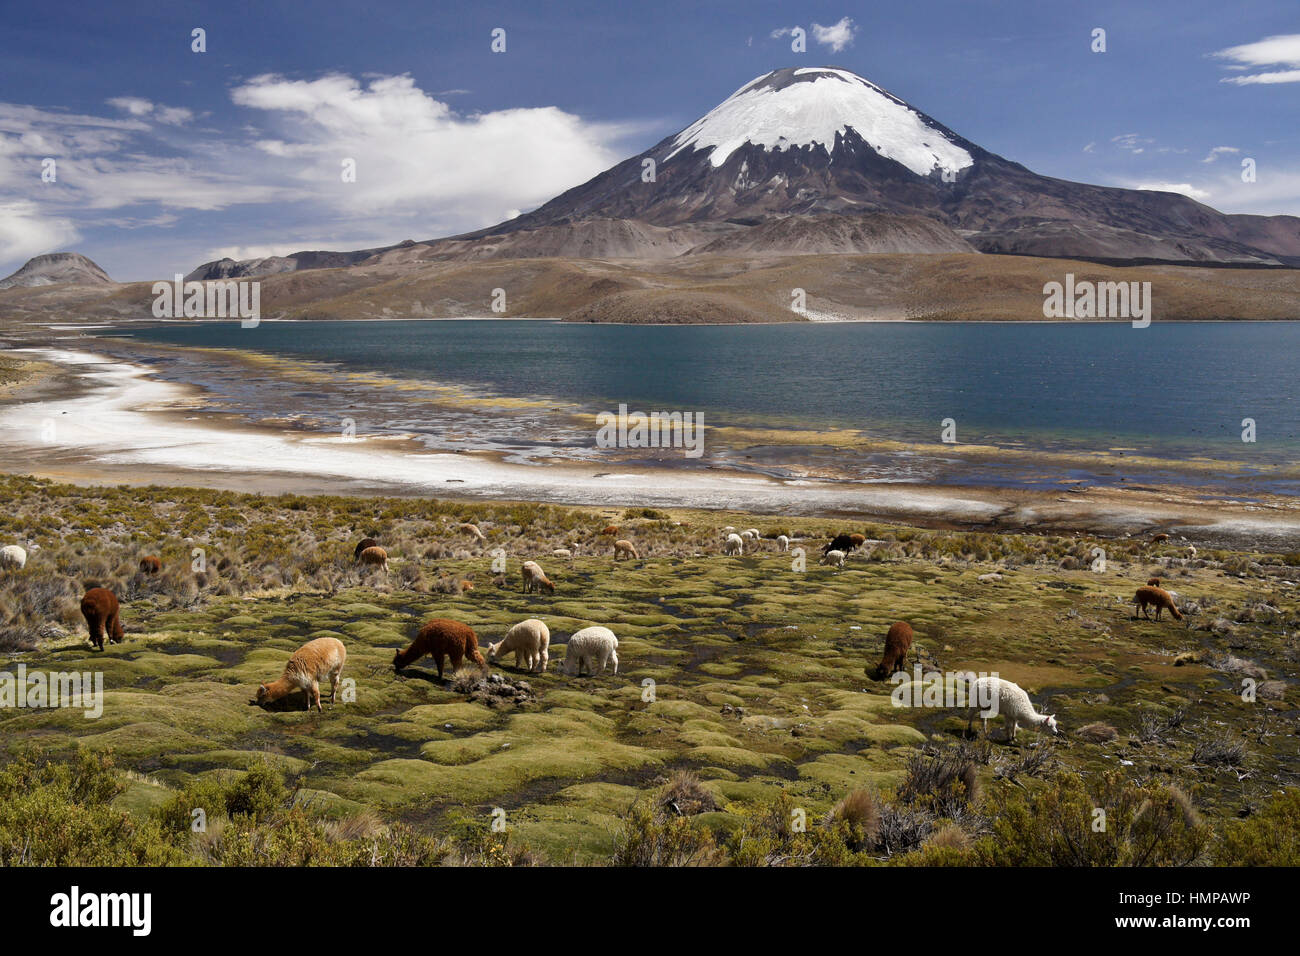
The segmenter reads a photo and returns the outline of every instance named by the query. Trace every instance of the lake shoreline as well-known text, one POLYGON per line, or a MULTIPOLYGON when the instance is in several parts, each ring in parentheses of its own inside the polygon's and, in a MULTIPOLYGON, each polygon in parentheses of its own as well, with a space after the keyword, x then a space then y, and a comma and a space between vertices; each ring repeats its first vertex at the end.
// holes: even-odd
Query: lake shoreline
POLYGON ((1190 488, 1150 487, 1132 490, 1091 487, 1072 492, 1015 488, 781 479, 715 467, 694 471, 599 462, 514 463, 481 451, 433 452, 395 436, 345 438, 249 425, 233 415, 210 413, 197 390, 155 379, 149 368, 65 349, 35 356, 58 370, 0 400, 0 470, 86 486, 107 484, 193 486, 273 493, 424 496, 462 500, 531 501, 591 507, 648 506, 779 515, 835 515, 900 521, 926 526, 970 530, 1085 532, 1117 537, 1174 529, 1199 543, 1266 542, 1279 548, 1300 548, 1300 501, 1271 495, 1244 502, 1223 501, 1190 488), (40 430, 51 422, 58 433, 54 442, 41 441, 40 430))

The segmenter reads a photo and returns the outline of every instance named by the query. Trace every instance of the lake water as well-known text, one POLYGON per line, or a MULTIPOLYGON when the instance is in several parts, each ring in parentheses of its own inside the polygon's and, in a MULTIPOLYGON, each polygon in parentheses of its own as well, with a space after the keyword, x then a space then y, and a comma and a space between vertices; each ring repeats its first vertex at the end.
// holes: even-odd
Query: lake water
POLYGON ((590 410, 696 411, 711 425, 860 429, 873 438, 938 443, 942 419, 953 418, 958 442, 1068 451, 1126 449, 1128 454, 1172 458, 1205 456, 1263 466, 1300 460, 1300 323, 1154 323, 1144 330, 1117 323, 870 323, 665 327, 574 324, 544 321, 462 320, 436 321, 262 323, 253 330, 228 322, 131 328, 113 334, 173 345, 229 348, 295 357, 422 382, 454 383, 493 394, 570 402, 590 410), (1241 441, 1245 417, 1256 421, 1256 443, 1241 441))

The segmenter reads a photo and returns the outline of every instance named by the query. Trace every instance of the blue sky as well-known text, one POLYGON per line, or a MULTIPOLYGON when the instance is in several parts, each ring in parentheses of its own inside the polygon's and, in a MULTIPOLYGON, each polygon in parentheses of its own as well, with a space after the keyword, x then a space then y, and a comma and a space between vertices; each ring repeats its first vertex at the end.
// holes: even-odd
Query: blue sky
POLYGON ((485 226, 532 207, 682 128, 754 77, 778 67, 836 65, 858 72, 981 146, 1047 175, 1103 184, 1174 187, 1225 211, 1300 214, 1300 9, 1295 0, 1136 3, 1004 2, 781 3, 662 0, 653 3, 421 2, 45 3, 10 6, 0 38, 0 276, 38 253, 71 249, 89 255, 119 280, 156 279, 222 255, 241 257, 312 248, 347 249, 441 236, 485 226), (786 30, 797 25, 809 33, 807 53, 794 53, 786 30), (191 29, 206 30, 206 53, 191 52, 191 29), (1241 182, 1243 158, 1256 160, 1257 181, 1241 182), (1106 53, 1091 52, 1093 29, 1106 30, 1106 53), (490 51, 494 28, 505 29, 506 52, 490 51), (356 182, 342 182, 343 160, 356 163, 356 182), (54 159, 55 182, 42 182, 44 159, 54 159))

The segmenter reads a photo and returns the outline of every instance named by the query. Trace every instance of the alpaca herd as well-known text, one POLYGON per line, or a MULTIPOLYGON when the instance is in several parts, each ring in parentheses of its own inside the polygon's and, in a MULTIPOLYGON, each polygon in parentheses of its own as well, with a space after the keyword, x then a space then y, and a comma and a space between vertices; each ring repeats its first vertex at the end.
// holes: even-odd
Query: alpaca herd
MULTIPOLYGON (((517 669, 544 674, 549 660, 550 630, 543 621, 532 617, 510 627, 500 641, 488 644, 485 659, 476 633, 468 624, 447 618, 434 618, 422 626, 409 646, 395 652, 392 664, 397 673, 426 655, 434 659, 439 680, 449 659, 453 674, 468 660, 486 677, 490 663, 513 652, 517 669)), ((300 690, 306 691, 307 707, 322 711, 319 683, 327 676, 331 679, 330 703, 334 703, 347 652, 341 640, 327 636, 307 642, 292 655, 278 681, 259 685, 254 703, 265 706, 300 690)), ((1058 732, 1055 716, 1037 713, 1024 689, 999 677, 981 677, 971 685, 976 700, 993 705, 1007 726, 1010 741, 1020 725, 1058 732)), ((618 673, 617 636, 605 626, 588 626, 570 636, 561 671, 567 675, 618 673)), ((110 589, 90 587, 79 605, 93 646, 102 652, 105 642, 120 643, 124 638, 118 598, 110 589)), ((911 624, 897 620, 885 634, 883 656, 871 674, 877 680, 889 679, 905 669, 914 634, 911 624)), ((1177 594, 1161 587, 1160 577, 1151 577, 1133 596, 1134 617, 1149 620, 1148 607, 1155 606, 1157 622, 1166 609, 1176 621, 1184 620, 1176 604, 1177 594)), ((862 533, 837 533, 822 549, 822 563, 843 567, 847 555, 869 543, 862 533)), ((389 555, 374 537, 365 537, 356 544, 353 555, 356 565, 388 571, 389 555)), ((522 563, 523 593, 555 592, 555 586, 535 560, 522 563)), ((729 528, 723 547, 724 555, 743 555, 746 545, 757 550, 761 535, 752 527, 739 533, 729 528)), ((20 571, 26 567, 27 553, 21 546, 0 547, 0 569, 20 571)), ((618 538, 613 545, 615 561, 641 558, 640 552, 630 539, 618 538)), ((157 555, 141 556, 137 567, 141 575, 158 575, 163 567, 157 555)), ((466 523, 458 528, 481 543, 487 539, 476 525, 466 523)), ((784 534, 776 537, 778 551, 788 552, 792 540, 784 534)), ((552 555, 573 560, 570 548, 553 549, 552 555)), ((976 709, 965 708, 971 733, 976 709)), ((607 537, 619 534, 612 524, 599 533, 607 537)), ((473 589, 466 579, 463 590, 473 589)), ((983 716, 986 735, 988 715, 983 716)))

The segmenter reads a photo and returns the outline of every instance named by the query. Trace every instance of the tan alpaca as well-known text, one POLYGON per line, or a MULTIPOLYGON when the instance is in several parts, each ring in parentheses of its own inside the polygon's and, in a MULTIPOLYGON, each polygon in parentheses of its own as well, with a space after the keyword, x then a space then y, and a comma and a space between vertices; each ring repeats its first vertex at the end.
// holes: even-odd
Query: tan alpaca
POLYGON ((536 562, 528 561, 522 565, 523 591, 527 593, 544 588, 550 593, 555 593, 555 584, 547 578, 542 569, 536 562))
POLYGON ((386 575, 388 572, 388 556, 386 552, 382 547, 376 546, 371 546, 361 551, 356 561, 363 566, 374 566, 379 567, 386 575))
POLYGON ((620 539, 615 542, 614 547, 614 554, 615 560, 619 560, 624 557, 629 557, 635 559, 639 559, 639 554, 631 541, 624 539, 620 539))
POLYGON ((300 689, 306 691, 308 711, 314 705, 318 711, 322 711, 319 683, 327 674, 331 681, 331 704, 335 703, 340 677, 346 658, 346 650, 342 642, 333 637, 323 637, 311 641, 299 648, 289 660, 280 679, 269 684, 259 685, 255 703, 263 705, 279 700, 300 689))
POLYGON ((537 619, 528 619, 512 626, 501 641, 488 644, 487 661, 493 661, 512 651, 515 655, 515 667, 533 671, 545 672, 549 657, 548 651, 551 633, 545 623, 537 619))
POLYGON ((484 542, 486 538, 476 524, 468 523, 459 524, 459 530, 470 535, 480 542, 484 542))
POLYGON ((1156 609, 1156 621, 1160 620, 1160 614, 1163 609, 1168 609, 1171 613, 1175 620, 1182 620, 1183 616, 1175 606, 1173 598, 1168 591, 1155 586, 1145 586, 1137 589, 1133 602, 1144 618, 1150 619, 1147 613, 1147 605, 1154 605, 1156 609))

